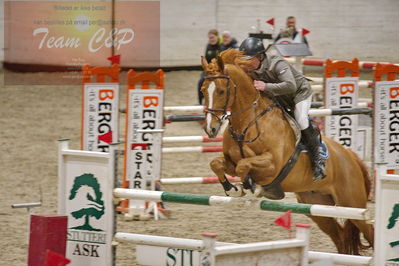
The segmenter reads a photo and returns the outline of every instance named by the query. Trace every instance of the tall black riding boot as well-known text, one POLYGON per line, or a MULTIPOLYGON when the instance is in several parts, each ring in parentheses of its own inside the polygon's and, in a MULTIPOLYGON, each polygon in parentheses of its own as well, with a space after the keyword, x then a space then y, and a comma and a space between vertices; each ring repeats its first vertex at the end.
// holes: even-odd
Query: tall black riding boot
POLYGON ((304 130, 301 131, 303 136, 304 144, 307 146, 311 160, 313 171, 313 181, 315 182, 320 180, 326 177, 325 173, 325 169, 326 159, 321 156, 321 143, 319 137, 319 133, 314 129, 312 125, 309 126, 309 127, 304 130))

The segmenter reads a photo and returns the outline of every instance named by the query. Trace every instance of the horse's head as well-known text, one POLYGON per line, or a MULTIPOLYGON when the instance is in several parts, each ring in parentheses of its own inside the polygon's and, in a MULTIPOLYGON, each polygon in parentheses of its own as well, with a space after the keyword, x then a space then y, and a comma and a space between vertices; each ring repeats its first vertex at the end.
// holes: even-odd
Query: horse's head
POLYGON ((241 110, 253 106, 255 98, 258 98, 259 94, 253 85, 253 81, 244 70, 249 61, 245 60, 245 56, 241 51, 234 49, 229 49, 224 51, 215 59, 208 64, 204 57, 202 57, 202 66, 206 75, 205 80, 201 88, 205 99, 205 109, 206 117, 205 132, 211 137, 215 137, 218 133, 224 121, 224 118, 232 112, 241 110))
POLYGON ((234 100, 235 86, 229 76, 227 68, 225 68, 221 57, 212 60, 212 62, 208 64, 205 58, 202 56, 202 66, 205 72, 205 79, 201 89, 205 100, 205 104, 206 122, 204 128, 209 137, 216 137, 224 121, 224 116, 229 113, 234 100))

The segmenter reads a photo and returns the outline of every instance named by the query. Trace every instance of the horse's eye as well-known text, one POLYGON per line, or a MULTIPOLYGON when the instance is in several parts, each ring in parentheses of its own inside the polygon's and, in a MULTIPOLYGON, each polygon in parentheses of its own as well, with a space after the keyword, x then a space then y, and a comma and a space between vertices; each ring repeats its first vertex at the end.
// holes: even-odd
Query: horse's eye
POLYGON ((224 90, 220 90, 218 93, 219 95, 223 95, 225 91, 224 90))

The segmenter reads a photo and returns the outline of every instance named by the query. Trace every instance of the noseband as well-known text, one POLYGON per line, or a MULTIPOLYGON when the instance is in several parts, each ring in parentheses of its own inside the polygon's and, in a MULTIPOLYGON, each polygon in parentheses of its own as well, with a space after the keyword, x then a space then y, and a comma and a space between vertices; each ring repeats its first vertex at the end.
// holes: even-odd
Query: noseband
MULTIPOLYGON (((226 96, 226 100, 224 105, 222 109, 215 109, 206 107, 204 110, 205 113, 208 113, 217 118, 220 124, 226 115, 227 116, 230 111, 229 102, 231 91, 230 80, 231 80, 229 75, 214 75, 212 76, 207 76, 203 79, 210 80, 212 80, 220 78, 223 79, 227 79, 227 83, 226 90, 227 88, 226 96), (222 118, 219 118, 216 113, 218 112, 223 112, 223 114, 222 118)), ((236 85, 234 85, 235 91, 234 89, 235 93, 234 97, 236 97, 236 85)))

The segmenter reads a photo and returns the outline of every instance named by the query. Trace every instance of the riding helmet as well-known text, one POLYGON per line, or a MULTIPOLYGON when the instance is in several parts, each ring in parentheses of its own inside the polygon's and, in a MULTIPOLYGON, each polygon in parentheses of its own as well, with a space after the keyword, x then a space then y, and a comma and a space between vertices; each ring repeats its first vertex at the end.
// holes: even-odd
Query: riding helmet
POLYGON ((256 38, 252 37, 248 37, 242 42, 239 48, 239 50, 244 52, 245 55, 247 55, 246 59, 250 59, 260 54, 265 52, 265 48, 261 39, 256 38))

